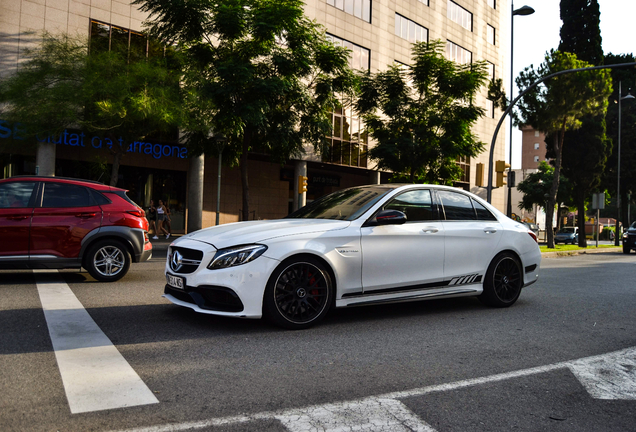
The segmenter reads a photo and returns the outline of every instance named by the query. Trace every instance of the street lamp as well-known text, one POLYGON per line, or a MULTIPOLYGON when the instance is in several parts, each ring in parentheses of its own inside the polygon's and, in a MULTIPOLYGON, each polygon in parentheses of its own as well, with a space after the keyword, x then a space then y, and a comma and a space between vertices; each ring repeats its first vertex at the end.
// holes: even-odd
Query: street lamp
MULTIPOLYGON (((514 43, 514 16, 520 15, 521 16, 532 15, 535 11, 532 7, 524 6, 515 10, 512 1, 511 3, 511 49, 511 58, 510 62, 511 66, 510 71, 510 100, 513 101, 514 91, 514 67, 513 63, 514 43)), ((510 161, 508 175, 508 189, 507 212, 507 216, 511 218, 512 212, 512 186, 511 182, 512 176, 511 177, 512 165, 512 146, 513 124, 512 112, 510 114, 510 126, 509 153, 510 161)))
POLYGON ((617 164, 617 214, 615 232, 615 246, 620 246, 619 230, 620 212, 621 208, 620 191, 620 173, 621 151, 621 105, 621 101, 624 99, 635 99, 635 97, 628 92, 627 96, 622 97, 622 82, 619 81, 618 106, 618 141, 617 164))

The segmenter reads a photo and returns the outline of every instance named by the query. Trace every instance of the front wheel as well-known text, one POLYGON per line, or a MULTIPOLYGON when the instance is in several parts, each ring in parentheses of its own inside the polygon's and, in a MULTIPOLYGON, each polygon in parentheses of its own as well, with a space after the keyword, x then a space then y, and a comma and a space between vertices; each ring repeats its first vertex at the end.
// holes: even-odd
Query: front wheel
POLYGON ((113 282, 122 278, 128 271, 131 261, 131 256, 127 249, 121 242, 114 240, 103 240, 91 246, 86 255, 84 262, 84 266, 92 277, 101 282, 113 282))
POLYGON ((269 279, 266 287, 263 307, 265 316, 277 325, 289 329, 303 329, 311 327, 323 319, 331 306, 333 293, 333 286, 329 272, 322 263, 312 257, 299 257, 286 261, 277 268, 269 279))
POLYGON ((485 304, 495 307, 508 307, 515 303, 519 296, 523 285, 523 276, 520 263, 514 255, 508 252, 504 252, 499 254, 493 259, 488 268, 484 282, 484 288, 483 293, 477 298, 485 304))

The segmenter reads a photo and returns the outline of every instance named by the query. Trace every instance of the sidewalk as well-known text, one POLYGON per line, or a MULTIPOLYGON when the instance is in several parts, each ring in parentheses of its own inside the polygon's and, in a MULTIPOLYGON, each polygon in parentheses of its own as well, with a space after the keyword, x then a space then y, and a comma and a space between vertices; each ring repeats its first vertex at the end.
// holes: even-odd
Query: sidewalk
POLYGON ((585 249, 566 251, 542 252, 542 257, 544 258, 565 257, 574 255, 591 254, 605 253, 622 254, 622 247, 620 246, 605 248, 594 248, 588 246, 588 249, 585 249))
POLYGON ((150 241, 153 247, 153 251, 166 251, 171 243, 177 238, 184 234, 174 234, 169 236, 171 237, 168 239, 165 238, 165 235, 159 236, 159 239, 154 239, 149 235, 150 241))

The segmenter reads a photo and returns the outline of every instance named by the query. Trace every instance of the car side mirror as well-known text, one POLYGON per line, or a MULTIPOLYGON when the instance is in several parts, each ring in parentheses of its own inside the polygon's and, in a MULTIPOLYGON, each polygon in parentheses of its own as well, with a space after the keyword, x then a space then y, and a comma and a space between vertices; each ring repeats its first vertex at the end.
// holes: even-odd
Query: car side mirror
POLYGON ((404 224, 407 220, 406 214, 400 211, 396 210, 382 210, 374 218, 369 225, 374 225, 378 226, 385 225, 399 225, 404 224))

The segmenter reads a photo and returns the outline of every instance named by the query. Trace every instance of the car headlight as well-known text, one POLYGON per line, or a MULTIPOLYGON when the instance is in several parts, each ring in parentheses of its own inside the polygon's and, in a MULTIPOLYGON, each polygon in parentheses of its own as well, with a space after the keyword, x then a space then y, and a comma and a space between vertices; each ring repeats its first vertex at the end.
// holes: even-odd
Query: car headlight
POLYGON ((212 270, 226 268, 240 265, 248 263, 254 260, 264 253, 267 249, 267 246, 254 244, 255 245, 245 245, 232 247, 218 250, 207 268, 212 270))
POLYGON ((626 232, 624 233, 623 234, 623 239, 627 239, 628 237, 628 233, 626 232))

